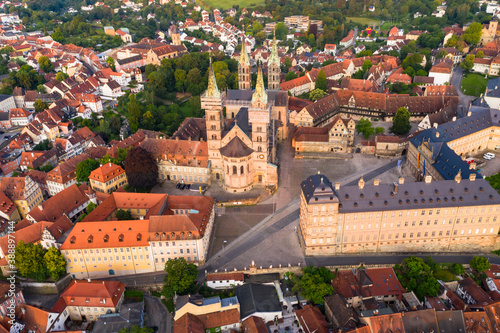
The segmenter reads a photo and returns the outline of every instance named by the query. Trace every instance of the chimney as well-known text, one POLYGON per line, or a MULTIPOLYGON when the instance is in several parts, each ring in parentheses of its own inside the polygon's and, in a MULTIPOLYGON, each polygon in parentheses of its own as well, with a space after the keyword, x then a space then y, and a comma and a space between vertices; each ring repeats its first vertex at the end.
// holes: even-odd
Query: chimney
POLYGON ((398 188, 399 184, 397 182, 393 182, 394 188, 394 193, 398 193, 398 188))
POLYGON ((425 183, 427 184, 431 183, 432 179, 432 176, 430 175, 426 175, 425 178, 425 183))
POLYGON ((400 184, 404 184, 404 179, 405 181, 404 177, 399 177, 398 182, 400 184))
POLYGON ((33 152, 31 153, 32 157, 34 157, 34 153, 33 152))
POLYGON ((38 208, 41 210, 39 211, 43 211, 43 207, 40 203, 38 206, 38 208))
POLYGON ((460 183, 461 179, 462 179, 461 174, 461 170, 459 170, 459 171, 455 177, 454 180, 458 183, 460 183))
POLYGON ((476 177, 476 174, 475 173, 471 173, 469 176, 469 180, 471 181, 475 181, 476 177))
POLYGON ((440 133, 436 131, 436 138, 439 138, 440 134, 440 133))
POLYGON ((436 128, 438 128, 438 123, 433 123, 433 127, 436 128))
POLYGON ((26 312, 24 307, 22 307, 21 310, 22 310, 22 314, 25 315, 25 311, 26 312))
POLYGON ((358 186, 361 190, 362 188, 363 190, 365 183, 363 179, 363 177, 362 176, 358 182, 358 186))
POLYGON ((380 179, 374 179, 374 184, 372 185, 376 186, 379 186, 380 184, 380 179))
POLYGON ((89 277, 88 279, 88 283, 91 283, 91 279, 89 277))
POLYGON ((471 116, 471 111, 468 111, 467 115, 468 117, 471 116))
POLYGON ((452 119, 452 121, 457 121, 455 120, 457 119, 455 115, 452 119))
POLYGON ((334 186, 335 186, 335 190, 339 190, 340 188, 340 182, 336 182, 334 186))
POLYGON ((178 135, 175 139, 177 142, 179 139, 178 135))

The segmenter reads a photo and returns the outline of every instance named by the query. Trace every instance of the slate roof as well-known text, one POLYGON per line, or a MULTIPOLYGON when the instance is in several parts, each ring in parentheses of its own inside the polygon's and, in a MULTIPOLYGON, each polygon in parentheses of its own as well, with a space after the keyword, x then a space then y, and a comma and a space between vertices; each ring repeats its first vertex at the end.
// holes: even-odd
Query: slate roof
POLYGON ((346 305, 347 303, 345 299, 342 295, 336 294, 334 295, 325 297, 325 306, 329 308, 338 324, 336 328, 341 329, 352 329, 356 328, 359 321, 358 316, 354 310, 346 305))
POLYGON ((465 332, 464 318, 461 309, 456 311, 437 311, 435 313, 439 328, 441 333, 460 333, 465 332))
POLYGON ((220 149, 220 151, 221 155, 226 157, 233 158, 237 158, 244 157, 248 156, 253 153, 254 150, 246 145, 239 137, 235 136, 229 143, 220 149))
POLYGON ((240 301, 240 318, 243 319, 257 312, 277 312, 282 310, 281 305, 274 286, 263 285, 251 283, 249 283, 235 288, 235 294, 240 301))

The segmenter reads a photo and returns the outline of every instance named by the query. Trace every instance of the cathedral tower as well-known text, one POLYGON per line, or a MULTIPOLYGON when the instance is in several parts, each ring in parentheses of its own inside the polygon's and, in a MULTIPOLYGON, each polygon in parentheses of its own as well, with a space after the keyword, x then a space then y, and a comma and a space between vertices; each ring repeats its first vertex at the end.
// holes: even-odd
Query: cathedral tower
POLYGON ((280 59, 278 55, 277 48, 276 38, 274 33, 271 53, 270 57, 268 61, 268 90, 275 90, 280 91, 280 75, 281 71, 280 64, 280 59))
POLYGON ((238 65, 238 81, 240 90, 251 90, 251 70, 250 59, 247 50, 245 36, 244 34, 242 40, 242 45, 240 57, 238 65))
POLYGON ((268 95, 265 89, 264 84, 262 70, 260 63, 259 62, 257 80, 255 89, 252 96, 251 107, 248 112, 249 121, 252 127, 252 143, 255 156, 254 160, 255 172, 255 184, 261 184, 267 182, 267 174, 259 171, 267 170, 267 164, 270 160, 269 147, 269 130, 271 119, 271 112, 270 105, 268 101, 268 95))
POLYGON ((212 172, 217 180, 222 178, 222 158, 220 154, 222 130, 224 125, 223 118, 223 101, 225 97, 224 93, 221 93, 218 89, 212 65, 211 56, 210 54, 210 60, 208 80, 208 87, 201 97, 201 106, 205 111, 207 139, 209 158, 212 162, 212 172))

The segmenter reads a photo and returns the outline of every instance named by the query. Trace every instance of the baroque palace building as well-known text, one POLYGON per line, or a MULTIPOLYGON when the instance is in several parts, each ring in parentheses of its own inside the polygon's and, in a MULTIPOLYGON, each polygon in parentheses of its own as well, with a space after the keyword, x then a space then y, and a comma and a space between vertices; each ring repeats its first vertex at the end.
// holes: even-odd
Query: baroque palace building
MULTIPOLYGON (((205 130, 208 149, 208 156, 212 179, 222 181, 223 188, 231 192, 241 192, 246 191, 256 186, 278 186, 278 172, 276 162, 276 140, 284 140, 288 134, 288 96, 286 91, 272 90, 265 90, 262 69, 259 63, 255 90, 251 91, 251 63, 246 49, 243 45, 238 67, 239 90, 219 91, 210 61, 208 87, 201 97, 201 105, 205 112, 205 122, 199 125, 200 131, 205 130)), ((280 61, 277 53, 276 41, 274 37, 271 56, 268 63, 269 72, 269 86, 275 89, 279 89, 279 81, 280 61)), ((178 132, 186 131, 182 125, 178 132)))
POLYGON ((425 182, 405 183, 403 178, 392 184, 382 184, 376 179, 372 185, 365 184, 362 177, 357 185, 341 187, 339 183, 332 184, 324 175, 313 175, 301 183, 299 239, 306 255, 326 255, 347 253, 384 252, 443 252, 490 251, 499 248, 500 208, 500 195, 483 179, 476 179, 476 174, 472 173, 469 179, 462 179, 459 172, 452 180, 433 181, 431 176, 426 177, 425 182))

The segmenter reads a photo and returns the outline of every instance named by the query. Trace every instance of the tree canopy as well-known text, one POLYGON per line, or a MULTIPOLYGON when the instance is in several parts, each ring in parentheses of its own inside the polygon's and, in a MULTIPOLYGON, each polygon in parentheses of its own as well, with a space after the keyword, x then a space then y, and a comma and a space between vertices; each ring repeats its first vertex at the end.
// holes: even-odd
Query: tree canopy
POLYGON ((31 243, 25 244, 24 241, 20 241, 15 248, 15 264, 18 270, 18 273, 22 276, 34 279, 38 281, 44 281, 49 275, 55 282, 66 273, 66 262, 58 249, 51 247, 47 250, 43 248, 40 244, 35 244, 31 243))
POLYGON ((423 259, 415 257, 410 257, 403 260, 402 264, 394 266, 398 279, 404 288, 408 291, 413 291, 418 298, 422 301, 425 296, 436 296, 439 289, 439 284, 436 278, 434 278, 432 269, 429 265, 425 263, 423 259))
POLYGON ((466 29, 463 35, 463 39, 466 43, 476 45, 480 42, 482 34, 482 24, 478 22, 474 22, 466 29))
POLYGON ((311 101, 315 101, 325 96, 326 96, 326 92, 321 89, 315 89, 309 93, 309 98, 311 101))
POLYGON ((54 70, 54 67, 52 63, 48 57, 46 56, 40 56, 38 60, 38 63, 40 70, 46 73, 48 73, 54 70))
POLYGON ((326 75, 323 69, 321 69, 318 74, 315 86, 316 89, 320 89, 326 92, 327 88, 327 82, 326 75))
POLYGON ((390 129, 392 133, 399 134, 405 134, 409 132, 411 128, 411 125, 409 120, 410 118, 410 113, 405 107, 402 107, 398 108, 396 113, 393 119, 393 125, 390 129))
POLYGON ((197 267, 193 264, 187 263, 184 258, 175 258, 167 261, 165 265, 165 270, 167 274, 164 279, 164 283, 162 291, 162 294, 167 297, 172 297, 176 294, 181 295, 189 291, 193 285, 196 278, 198 274, 197 267))
POLYGON ((158 167, 156 161, 149 152, 140 147, 136 147, 128 150, 127 156, 124 162, 124 167, 126 172, 129 185, 135 188, 148 190, 152 188, 157 184, 158 174, 158 167))
POLYGON ((76 180, 79 184, 80 183, 88 182, 88 178, 93 170, 99 168, 100 164, 98 161, 91 159, 87 159, 78 163, 75 173, 76 175, 76 180))
POLYGON ((334 292, 331 282, 334 277, 333 273, 324 267, 314 267, 310 266, 302 269, 302 276, 298 277, 292 274, 291 275, 292 281, 294 284, 293 290, 300 293, 307 299, 315 304, 324 304, 324 296, 332 295, 334 292))
POLYGON ((484 257, 482 257, 474 256, 470 263, 471 268, 480 273, 485 271, 489 269, 490 267, 490 263, 488 259, 484 257))
POLYGON ((119 220, 131 220, 133 219, 130 211, 126 210, 118 209, 115 215, 115 217, 119 220))
POLYGON ((460 64, 460 66, 465 72, 469 72, 473 69, 474 65, 474 61, 475 57, 473 54, 468 54, 465 58, 460 64))

